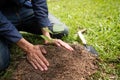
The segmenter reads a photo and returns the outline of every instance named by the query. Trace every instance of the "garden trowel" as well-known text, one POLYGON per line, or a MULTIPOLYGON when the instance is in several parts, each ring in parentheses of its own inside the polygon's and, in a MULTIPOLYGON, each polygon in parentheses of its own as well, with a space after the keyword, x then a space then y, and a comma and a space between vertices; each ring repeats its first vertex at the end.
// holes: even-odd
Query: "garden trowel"
POLYGON ((97 51, 93 48, 93 46, 87 44, 87 43, 82 33, 83 32, 86 30, 82 30, 78 32, 78 35, 82 42, 86 50, 95 55, 95 56, 99 56, 98 55, 97 51))

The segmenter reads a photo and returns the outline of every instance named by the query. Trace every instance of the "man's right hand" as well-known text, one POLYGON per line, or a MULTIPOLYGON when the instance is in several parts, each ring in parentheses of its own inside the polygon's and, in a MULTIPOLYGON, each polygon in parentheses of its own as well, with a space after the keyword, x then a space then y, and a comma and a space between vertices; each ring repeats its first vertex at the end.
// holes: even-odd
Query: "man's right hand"
POLYGON ((30 49, 32 50, 27 51, 27 58, 28 60, 32 65, 35 69, 38 69, 42 71, 49 69, 46 67, 49 66, 49 63, 43 55, 43 53, 46 53, 45 49, 40 46, 41 45, 34 45, 36 46, 32 46, 34 47, 30 49))
POLYGON ((44 56, 43 53, 46 53, 45 49, 41 46, 39 45, 33 45, 23 38, 21 39, 17 42, 17 45, 23 49, 27 54, 27 58, 28 60, 32 65, 35 69, 39 69, 39 70, 43 71, 48 69, 49 63, 44 56))

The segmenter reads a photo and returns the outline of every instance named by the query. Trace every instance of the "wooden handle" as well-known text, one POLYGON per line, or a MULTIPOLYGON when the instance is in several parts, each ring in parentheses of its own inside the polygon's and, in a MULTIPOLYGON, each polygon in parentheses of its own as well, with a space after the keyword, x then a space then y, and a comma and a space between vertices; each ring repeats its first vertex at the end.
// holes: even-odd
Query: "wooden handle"
POLYGON ((81 40, 83 44, 87 44, 87 43, 81 31, 80 32, 79 30, 78 35, 81 40))

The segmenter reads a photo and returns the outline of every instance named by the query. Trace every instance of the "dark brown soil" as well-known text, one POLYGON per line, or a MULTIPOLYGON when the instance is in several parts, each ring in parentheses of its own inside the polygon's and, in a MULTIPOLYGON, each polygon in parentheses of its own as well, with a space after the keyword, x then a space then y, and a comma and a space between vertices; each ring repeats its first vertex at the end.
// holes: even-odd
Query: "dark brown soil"
POLYGON ((98 68, 97 63, 98 62, 96 57, 95 57, 90 53, 89 53, 83 49, 84 48, 79 45, 72 45, 72 47, 76 50, 72 52, 71 52, 63 48, 58 47, 49 45, 45 46, 44 46, 48 53, 45 55, 50 64, 48 71, 42 72, 43 71, 36 70, 28 63, 26 59, 21 59, 18 61, 19 63, 14 72, 13 73, 12 77, 10 78, 13 80, 86 80, 86 78, 96 72, 98 68))

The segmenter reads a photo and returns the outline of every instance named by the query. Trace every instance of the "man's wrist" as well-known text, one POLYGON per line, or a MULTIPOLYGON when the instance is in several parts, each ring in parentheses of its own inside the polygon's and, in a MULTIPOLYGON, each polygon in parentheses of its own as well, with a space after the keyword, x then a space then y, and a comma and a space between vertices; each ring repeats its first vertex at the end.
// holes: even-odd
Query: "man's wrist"
POLYGON ((34 46, 34 45, 30 43, 26 40, 23 38, 21 38, 16 44, 22 49, 26 52, 29 52, 34 46))
POLYGON ((49 30, 48 27, 44 27, 46 28, 42 28, 42 32, 44 36, 46 36, 49 40, 45 40, 45 44, 50 42, 48 41, 51 40, 52 40, 52 39, 48 30, 49 30))
POLYGON ((44 27, 46 28, 42 28, 42 34, 50 39, 51 39, 51 38, 50 34, 48 30, 49 30, 48 27, 44 27))

